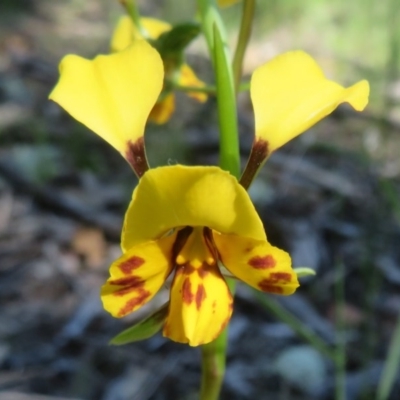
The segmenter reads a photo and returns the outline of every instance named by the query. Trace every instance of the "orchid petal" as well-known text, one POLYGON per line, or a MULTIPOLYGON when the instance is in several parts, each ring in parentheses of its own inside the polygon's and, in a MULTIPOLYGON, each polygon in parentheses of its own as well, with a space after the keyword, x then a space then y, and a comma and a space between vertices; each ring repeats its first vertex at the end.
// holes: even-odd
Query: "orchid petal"
POLYGON ((177 233, 162 238, 156 241, 151 241, 137 245, 132 248, 112 264, 110 268, 110 277, 101 290, 101 298, 105 309, 115 317, 123 317, 139 308, 152 299, 164 283, 171 271, 174 265, 172 262, 172 253, 173 245, 176 239, 177 233))
POLYGON ((126 158, 130 150, 130 146, 143 136, 145 125, 151 110, 156 102, 163 86, 163 65, 159 54, 146 41, 136 41, 133 45, 123 51, 109 55, 100 55, 91 61, 75 55, 67 55, 60 64, 60 80, 50 95, 50 99, 54 100, 76 119, 100 136, 114 147, 126 158))
POLYGON ((301 51, 293 51, 278 56, 255 70, 251 80, 251 97, 255 113, 256 139, 267 141, 269 153, 270 153, 306 130, 333 111, 342 103, 347 102, 357 111, 363 110, 368 103, 369 85, 367 81, 363 80, 348 88, 343 87, 336 83, 327 79, 318 65, 309 55, 301 51))
POLYGON ((251 286, 259 290, 270 293, 288 295, 293 294, 296 289, 299 285, 296 273, 292 270, 290 257, 286 252, 271 245, 266 241, 262 241, 229 234, 221 234, 214 232, 213 237, 220 256, 221 261, 226 268, 234 275, 241 280, 251 286))

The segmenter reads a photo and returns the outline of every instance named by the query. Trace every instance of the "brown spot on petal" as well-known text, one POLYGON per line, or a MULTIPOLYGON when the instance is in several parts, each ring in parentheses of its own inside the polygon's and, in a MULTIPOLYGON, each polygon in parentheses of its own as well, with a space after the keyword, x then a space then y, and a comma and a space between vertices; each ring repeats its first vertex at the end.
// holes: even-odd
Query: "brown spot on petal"
POLYGON ((189 305, 193 302, 194 298, 194 295, 191 290, 191 283, 189 278, 185 278, 185 279, 182 286, 182 296, 184 303, 188 304, 189 305))
POLYGON ((276 264, 276 260, 270 255, 267 255, 263 257, 259 256, 256 256, 250 259, 248 263, 250 266, 256 269, 267 269, 274 268, 276 264))
POLYGON ((139 178, 144 175, 144 174, 149 168, 148 164, 145 150, 145 146, 143 137, 140 137, 134 142, 129 141, 126 143, 127 149, 125 153, 125 157, 128 162, 132 168, 139 178))
POLYGON ((280 287, 279 284, 283 284, 291 282, 292 276, 290 273, 278 272, 276 273, 271 273, 269 278, 263 279, 258 285, 261 290, 265 292, 267 292, 281 294, 283 293, 283 288, 280 287))
POLYGON ((136 307, 137 308, 145 303, 148 298, 151 294, 148 290, 144 290, 143 288, 139 288, 138 293, 137 291, 137 296, 128 300, 124 306, 119 310, 118 315, 120 317, 122 317, 133 311, 136 307))
POLYGON ((126 275, 130 275, 132 271, 138 268, 146 262, 143 258, 136 256, 134 256, 129 259, 123 262, 118 266, 121 271, 122 272, 126 275))
POLYGON ((204 279, 209 273, 213 268, 214 267, 215 269, 215 265, 211 265, 211 266, 205 262, 203 262, 201 267, 198 270, 197 268, 197 272, 200 278, 204 279))
POLYGON ((184 267, 183 271, 185 275, 189 275, 193 273, 195 270, 195 269, 190 263, 186 263, 184 266, 184 267))
POLYGON ((196 295, 195 297, 197 310, 199 310, 201 306, 201 305, 206 298, 207 297, 205 289, 203 284, 199 284, 197 290, 196 295))
POLYGON ((258 286, 264 292, 278 294, 282 294, 284 289, 279 286, 276 286, 267 282, 261 281, 258 286))
POLYGON ((189 263, 191 262, 188 262, 182 265, 178 265, 176 268, 176 275, 181 274, 188 275, 192 274, 195 270, 195 268, 189 263))
POLYGON ((276 281, 276 282, 280 282, 289 283, 290 282, 292 278, 292 274, 291 273, 277 272, 275 273, 271 273, 270 275, 270 279, 276 281))

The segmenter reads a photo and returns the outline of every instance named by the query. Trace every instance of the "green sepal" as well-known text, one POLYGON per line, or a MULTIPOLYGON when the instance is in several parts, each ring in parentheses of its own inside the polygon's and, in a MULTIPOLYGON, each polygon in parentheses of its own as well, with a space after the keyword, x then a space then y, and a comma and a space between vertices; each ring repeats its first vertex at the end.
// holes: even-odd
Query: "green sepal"
POLYGON ((201 30, 198 24, 189 22, 177 25, 170 30, 162 34, 157 39, 152 41, 152 45, 156 48, 165 62, 166 60, 180 64, 182 59, 182 53, 186 47, 190 44, 190 42, 198 36, 201 30))
POLYGON ((161 330, 162 327, 167 316, 169 303, 168 301, 166 304, 149 316, 131 327, 123 331, 113 338, 108 344, 115 345, 122 345, 130 343, 147 339, 151 337, 161 330))
POLYGON ((316 274, 315 270, 312 269, 307 267, 297 267, 299 268, 294 268, 294 272, 295 272, 298 278, 300 278, 308 276, 315 276, 316 274))

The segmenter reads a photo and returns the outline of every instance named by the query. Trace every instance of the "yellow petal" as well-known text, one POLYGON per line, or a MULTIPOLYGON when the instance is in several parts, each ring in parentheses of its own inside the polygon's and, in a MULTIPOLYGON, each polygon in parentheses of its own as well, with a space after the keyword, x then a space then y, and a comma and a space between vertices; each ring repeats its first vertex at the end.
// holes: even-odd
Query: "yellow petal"
POLYGON ((133 143, 139 138, 143 136, 145 124, 162 88, 163 82, 163 65, 159 54, 146 41, 137 41, 124 51, 108 55, 101 55, 90 61, 75 55, 67 55, 60 64, 60 80, 50 95, 50 99, 54 100, 76 119, 100 136, 114 147, 125 157, 129 143, 133 143))
POLYGON ((128 16, 122 16, 118 21, 115 29, 112 36, 111 43, 111 51, 116 52, 124 50, 132 44, 134 40, 138 40, 143 39, 140 33, 136 27, 133 23, 131 18, 128 16))
POLYGON ((136 310, 149 301, 158 291, 164 283, 173 268, 172 259, 172 251, 173 245, 176 239, 177 233, 157 240, 140 244, 132 248, 112 264, 110 268, 110 277, 105 285, 101 288, 101 298, 105 309, 115 317, 122 317, 136 310))
POLYGON ((205 167, 201 166, 191 167, 179 165, 149 169, 143 176, 133 194, 133 198, 126 213, 122 238, 122 249, 128 249, 138 243, 154 239, 159 237, 172 228, 184 226, 207 226, 219 232, 236 234, 261 240, 265 239, 265 232, 261 221, 247 193, 233 176, 217 167, 205 167))
POLYGON ((292 294, 299 285, 296 273, 292 270, 290 257, 286 252, 271 245, 266 241, 256 240, 235 235, 218 234, 214 232, 213 237, 223 265, 234 275, 251 286, 259 290, 270 293, 288 295, 292 294))
POLYGON ((149 120, 157 124, 163 124, 167 122, 171 117, 171 116, 175 110, 175 97, 173 93, 169 93, 169 94, 165 96, 162 100, 157 102, 151 111, 149 118, 149 120))
POLYGON ((144 28, 152 39, 156 39, 164 33, 172 29, 172 25, 166 22, 157 19, 151 18, 143 18, 142 17, 141 22, 144 28))
MULTIPOLYGON (((179 85, 183 86, 203 88, 205 86, 204 82, 197 78, 197 77, 193 70, 186 64, 182 64, 180 71, 180 75, 178 81, 179 85)), ((187 95, 202 103, 206 101, 208 97, 206 93, 196 92, 187 92, 187 95)))
POLYGON ((196 346, 210 342, 218 336, 227 324, 231 316, 233 300, 229 290, 216 264, 215 258, 211 253, 205 241, 202 228, 195 228, 177 258, 178 265, 172 286, 169 313, 167 317, 163 332, 164 336, 181 343, 187 343, 192 346, 196 346))
POLYGON ((345 88, 334 82, 326 79, 322 71, 315 61, 307 54, 301 51, 293 51, 281 55, 255 70, 251 80, 251 96, 255 114, 256 136, 268 142, 270 153, 307 129, 332 112, 340 104, 346 102, 353 106, 358 111, 363 110, 368 103, 369 87, 368 82, 363 80, 348 88, 345 88))
MULTIPOLYGON (((136 40, 144 39, 143 37, 129 16, 122 16, 118 21, 111 40, 111 51, 115 52, 124 50, 136 40)), ((170 30, 172 26, 165 22, 151 18, 141 18, 141 23, 151 39, 157 39, 161 34, 170 30)))

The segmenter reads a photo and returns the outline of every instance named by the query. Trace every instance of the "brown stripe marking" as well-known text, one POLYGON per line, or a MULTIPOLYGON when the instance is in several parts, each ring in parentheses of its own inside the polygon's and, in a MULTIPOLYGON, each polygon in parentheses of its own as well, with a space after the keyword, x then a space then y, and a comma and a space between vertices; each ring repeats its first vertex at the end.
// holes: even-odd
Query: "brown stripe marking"
POLYGON ((200 310, 201 305, 206 298, 207 297, 204 285, 203 284, 199 284, 197 290, 195 298, 197 310, 200 310))
POLYGON ((129 299, 121 309, 119 311, 117 316, 122 317, 133 311, 135 309, 139 307, 145 303, 147 299, 151 296, 151 293, 147 290, 146 290, 141 287, 140 287, 137 292, 137 293, 136 297, 129 299))
POLYGON ((191 283, 189 278, 185 278, 185 279, 182 286, 182 296, 183 302, 189 305, 193 302, 194 298, 194 295, 191 290, 191 283))
POLYGON ((145 281, 139 276, 132 276, 130 277, 122 278, 114 280, 107 282, 111 285, 116 286, 123 286, 114 292, 113 293, 114 296, 123 296, 133 291, 142 289, 145 285, 145 281))

